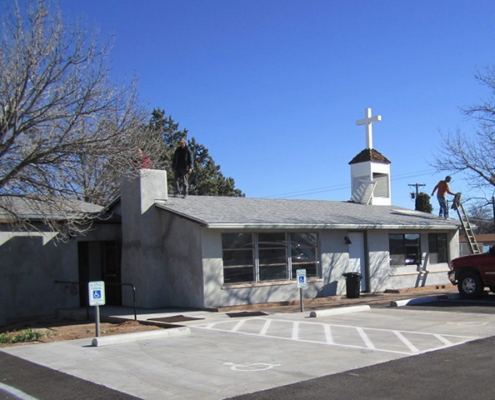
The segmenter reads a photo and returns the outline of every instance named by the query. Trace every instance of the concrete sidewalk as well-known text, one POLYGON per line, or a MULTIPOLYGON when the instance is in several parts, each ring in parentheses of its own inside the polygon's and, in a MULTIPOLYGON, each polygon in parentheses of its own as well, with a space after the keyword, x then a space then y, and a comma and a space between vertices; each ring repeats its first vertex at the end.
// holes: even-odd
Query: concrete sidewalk
MULTIPOLYGON (((136 309, 136 315, 132 307, 100 306, 100 320, 112 321, 131 320, 136 319, 141 322, 159 325, 187 325, 189 321, 202 320, 206 319, 216 321, 229 318, 225 313, 248 312, 262 312, 267 314, 284 313, 301 313, 301 306, 299 301, 280 303, 257 304, 233 307, 227 307, 201 310, 174 308, 152 309, 136 309)), ((359 306, 366 305, 372 307, 402 306, 417 299, 433 300, 444 297, 458 295, 457 287, 452 285, 444 286, 431 286, 419 288, 389 291, 378 293, 360 293, 360 298, 348 298, 344 296, 338 296, 310 299, 304 300, 303 312, 307 312, 331 309, 342 307, 359 306)), ((68 319, 81 319, 94 318, 95 311, 94 307, 83 308, 64 310, 59 311, 59 316, 68 319)))

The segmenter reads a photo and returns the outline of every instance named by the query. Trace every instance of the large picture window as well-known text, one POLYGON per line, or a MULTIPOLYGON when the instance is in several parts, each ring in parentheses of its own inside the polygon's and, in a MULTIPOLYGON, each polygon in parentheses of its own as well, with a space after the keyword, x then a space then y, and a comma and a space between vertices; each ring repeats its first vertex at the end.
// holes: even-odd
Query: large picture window
POLYGON ((429 255, 430 263, 434 264, 439 263, 443 263, 448 261, 447 242, 447 235, 444 233, 432 233, 428 235, 429 251, 429 255))
POLYGON ((390 264, 397 266, 404 265, 421 265, 421 257, 420 234, 389 234, 390 264))
POLYGON ((314 233, 300 233, 265 232, 261 233, 226 233, 222 234, 224 277, 224 283, 244 283, 270 281, 296 279, 296 269, 306 269, 306 274, 308 278, 320 276, 318 258, 318 235, 314 233))

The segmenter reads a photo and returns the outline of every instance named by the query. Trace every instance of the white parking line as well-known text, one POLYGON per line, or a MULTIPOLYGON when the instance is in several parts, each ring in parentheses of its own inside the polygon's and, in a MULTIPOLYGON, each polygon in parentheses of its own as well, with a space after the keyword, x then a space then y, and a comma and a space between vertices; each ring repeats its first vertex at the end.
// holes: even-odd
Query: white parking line
POLYGON ((364 331, 363 328, 356 328, 357 331, 363 340, 367 347, 367 348, 371 349, 375 349, 375 347, 374 345, 364 331))
POLYGON ((263 327, 260 332, 261 337, 262 336, 265 336, 271 324, 271 320, 266 320, 263 327))
POLYGON ((441 335, 436 334, 433 336, 437 337, 438 340, 442 341, 445 345, 449 346, 453 345, 453 343, 445 338, 445 337, 441 335))
POLYGON ((16 399, 23 400, 38 400, 38 399, 27 394, 11 386, 1 383, 0 384, 0 390, 2 390, 7 393, 13 395, 16 399))
POLYGON ((193 328, 212 330, 275 339, 289 340, 293 341, 359 349, 364 349, 404 355, 419 354, 426 352, 464 343, 478 338, 478 337, 410 331, 343 325, 309 322, 291 321, 280 319, 256 318, 240 320, 235 324, 231 321, 224 321, 202 325, 189 326, 193 328))
POLYGON ((334 343, 331 331, 330 325, 325 325, 323 326, 324 330, 326 339, 326 343, 330 344, 334 344, 334 343))
POLYGON ((237 332, 242 326, 246 321, 247 320, 240 320, 235 326, 232 330, 233 332, 237 332))
POLYGON ((299 322, 295 322, 293 323, 292 332, 292 340, 298 340, 299 328, 299 322))
POLYGON ((394 333, 410 350, 414 353, 419 353, 419 351, 407 338, 406 339, 402 333, 398 331, 394 331, 394 333))

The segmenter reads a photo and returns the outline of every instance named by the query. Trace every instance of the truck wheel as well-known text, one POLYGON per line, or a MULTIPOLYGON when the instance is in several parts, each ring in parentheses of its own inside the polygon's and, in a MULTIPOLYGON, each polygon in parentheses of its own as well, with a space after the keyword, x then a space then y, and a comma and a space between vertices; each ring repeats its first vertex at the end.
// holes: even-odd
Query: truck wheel
POLYGON ((474 298, 479 297, 482 295, 484 287, 482 284, 481 280, 478 275, 474 272, 467 272, 461 276, 458 282, 458 290, 462 298, 474 298))

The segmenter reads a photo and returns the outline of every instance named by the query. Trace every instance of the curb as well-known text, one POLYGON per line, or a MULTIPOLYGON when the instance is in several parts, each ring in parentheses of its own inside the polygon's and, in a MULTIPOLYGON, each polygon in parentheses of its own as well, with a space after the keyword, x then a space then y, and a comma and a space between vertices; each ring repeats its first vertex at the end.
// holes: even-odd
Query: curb
POLYGON ((312 311, 309 316, 309 317, 313 318, 330 315, 335 315, 354 312, 358 312, 370 310, 370 306, 368 305, 363 305, 359 306, 355 306, 347 307, 336 308, 324 310, 312 311))
POLYGON ((416 298, 401 300, 396 301, 392 301, 390 304, 391 307, 397 307, 410 305, 417 304, 425 303, 439 300, 439 296, 427 296, 429 297, 416 298))
POLYGON ((121 344, 145 340, 157 339, 170 337, 183 336, 189 335, 191 332, 188 327, 180 327, 176 328, 166 329, 161 330, 149 331, 107 336, 103 337, 96 337, 92 339, 91 345, 94 347, 99 347, 108 345, 121 344))

